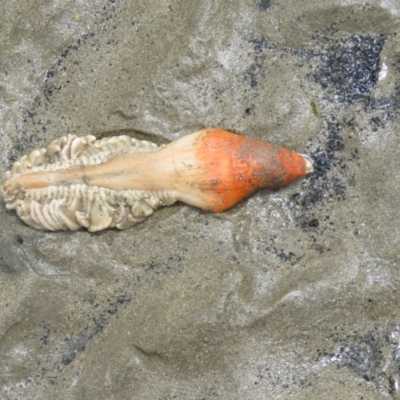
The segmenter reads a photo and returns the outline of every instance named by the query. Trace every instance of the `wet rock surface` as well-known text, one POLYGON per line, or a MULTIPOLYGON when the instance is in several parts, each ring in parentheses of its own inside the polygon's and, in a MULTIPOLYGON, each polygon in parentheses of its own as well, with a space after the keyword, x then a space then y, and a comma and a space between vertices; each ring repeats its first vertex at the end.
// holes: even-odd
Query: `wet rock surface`
POLYGON ((211 215, 184 205, 163 208, 143 223, 124 231, 47 233, 30 229, 0 203, 0 399, 266 399, 383 399, 400 397, 400 344, 399 203, 399 128, 400 80, 399 7, 395 2, 327 1, 186 1, 84 2, 6 2, 0 34, 1 100, 0 175, 20 156, 66 134, 109 136, 123 134, 164 143, 205 127, 216 126, 312 155, 316 173, 276 192, 262 191, 225 213, 211 215))

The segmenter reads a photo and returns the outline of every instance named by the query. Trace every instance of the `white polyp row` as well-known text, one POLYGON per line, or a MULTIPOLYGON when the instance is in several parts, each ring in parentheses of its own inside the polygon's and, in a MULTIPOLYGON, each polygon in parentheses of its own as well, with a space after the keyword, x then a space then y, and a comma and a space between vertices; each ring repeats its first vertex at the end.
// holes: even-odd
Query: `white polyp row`
POLYGON ((56 140, 52 141, 48 147, 35 150, 30 153, 19 158, 13 165, 11 169, 4 174, 3 183, 10 179, 25 173, 44 171, 55 171, 81 165, 85 166, 99 164, 105 161, 109 156, 125 152, 136 151, 140 152, 157 150, 160 147, 154 143, 142 140, 135 139, 125 135, 117 136, 96 140, 95 136, 90 135, 83 137, 78 137, 75 135, 68 135, 56 140))
POLYGON ((10 209, 16 209, 18 216, 27 224, 37 229, 54 231, 59 230, 76 230, 84 227, 92 232, 114 227, 125 229, 145 219, 161 206, 173 204, 177 199, 177 193, 170 191, 161 192, 131 191, 117 191, 104 188, 90 187, 83 185, 73 185, 71 186, 52 186, 47 188, 26 190, 24 200, 18 199, 5 205, 10 209))

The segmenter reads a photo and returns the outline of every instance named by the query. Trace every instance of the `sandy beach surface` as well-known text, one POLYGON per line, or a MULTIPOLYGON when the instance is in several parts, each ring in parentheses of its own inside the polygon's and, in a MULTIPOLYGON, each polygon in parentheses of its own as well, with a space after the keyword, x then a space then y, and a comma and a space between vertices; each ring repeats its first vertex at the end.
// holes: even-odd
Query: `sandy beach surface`
POLYGON ((163 144, 205 127, 217 127, 278 144, 313 157, 316 172, 278 191, 262 191, 223 214, 210 214, 182 204, 162 208, 144 222, 124 231, 108 230, 95 234, 85 232, 42 232, 26 226, 0 200, 0 399, 214 400, 313 399, 400 399, 400 200, 400 145, 399 127, 400 85, 400 2, 348 0, 228 0, 80 1, 21 0, 3 2, 0 29, 0 177, 21 156, 66 134, 105 136, 126 134, 163 144))

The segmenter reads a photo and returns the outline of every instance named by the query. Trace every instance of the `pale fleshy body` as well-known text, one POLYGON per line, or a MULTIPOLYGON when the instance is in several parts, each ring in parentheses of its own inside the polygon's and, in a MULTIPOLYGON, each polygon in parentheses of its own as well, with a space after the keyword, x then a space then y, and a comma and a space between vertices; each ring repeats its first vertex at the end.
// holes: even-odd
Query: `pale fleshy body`
POLYGON ((217 129, 210 129, 191 134, 167 145, 158 147, 155 143, 133 139, 128 136, 118 136, 97 140, 94 136, 78 137, 71 135, 52 142, 46 149, 40 149, 20 158, 4 176, 1 191, 8 209, 15 209, 18 215, 26 224, 40 230, 77 230, 83 227, 92 232, 108 228, 125 229, 147 218, 158 208, 179 201, 210 211, 216 212, 225 210, 261 187, 273 187, 285 184, 309 172, 312 167, 309 161, 290 151, 217 129), (251 152, 259 152, 260 146, 271 152, 270 165, 275 167, 277 155, 281 156, 280 151, 285 151, 285 157, 295 157, 295 166, 300 169, 283 180, 269 183, 260 174, 258 160, 254 161, 251 152), (249 172, 249 163, 253 169, 249 172), (231 155, 236 151, 236 157, 231 155))

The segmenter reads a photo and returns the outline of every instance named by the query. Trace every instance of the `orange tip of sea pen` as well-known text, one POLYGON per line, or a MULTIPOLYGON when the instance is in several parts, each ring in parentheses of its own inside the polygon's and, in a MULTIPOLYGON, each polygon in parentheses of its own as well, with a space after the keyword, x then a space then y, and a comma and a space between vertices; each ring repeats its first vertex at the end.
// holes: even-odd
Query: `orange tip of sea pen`
POLYGON ((282 147, 214 128, 203 130, 199 138, 197 157, 203 161, 203 187, 210 187, 209 200, 210 206, 206 209, 215 212, 222 212, 262 188, 278 188, 306 175, 314 170, 311 159, 282 147), (205 184, 208 179, 209 183, 205 184))

